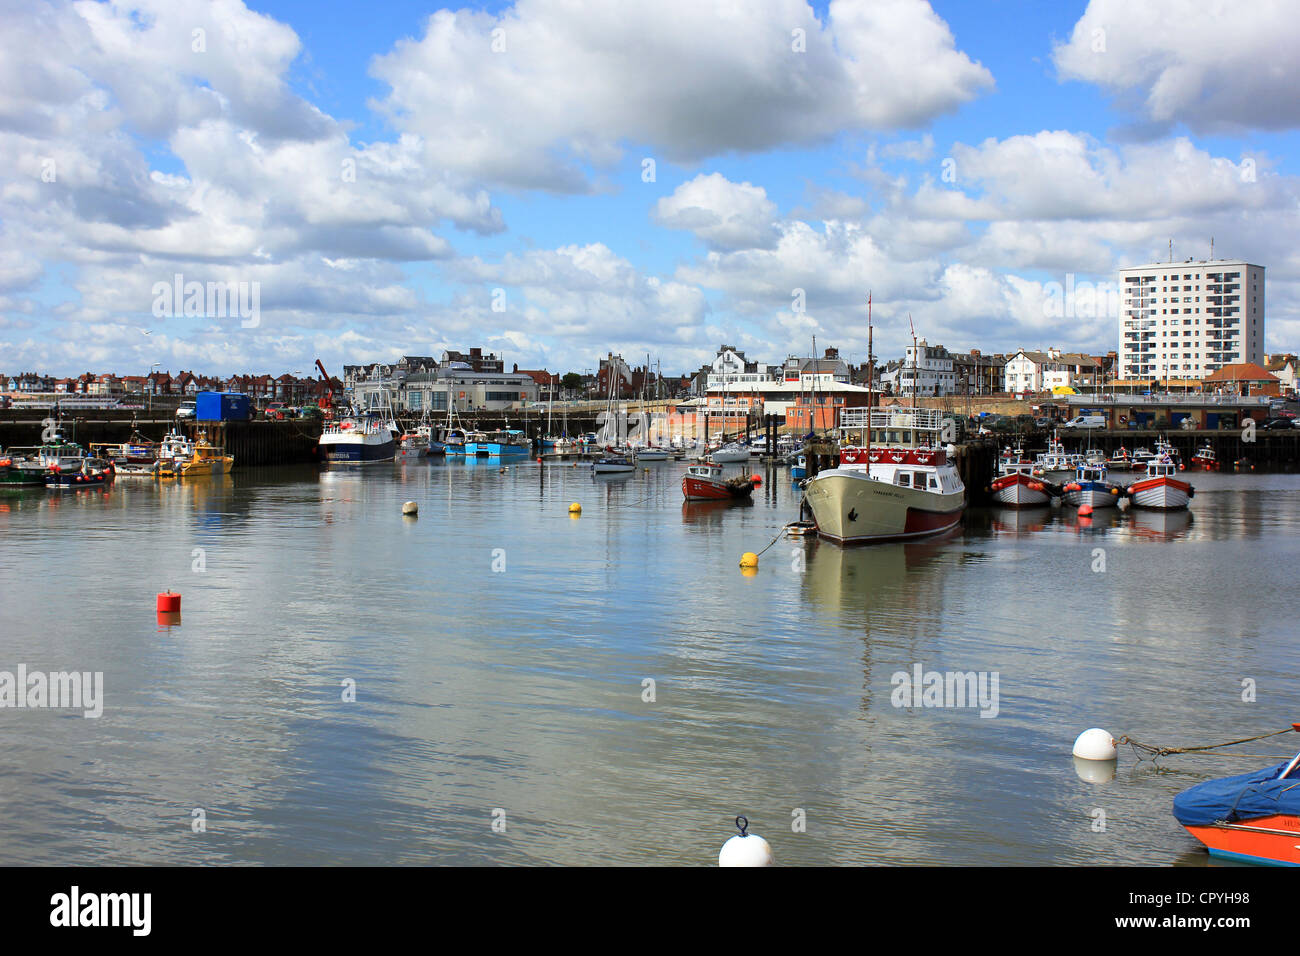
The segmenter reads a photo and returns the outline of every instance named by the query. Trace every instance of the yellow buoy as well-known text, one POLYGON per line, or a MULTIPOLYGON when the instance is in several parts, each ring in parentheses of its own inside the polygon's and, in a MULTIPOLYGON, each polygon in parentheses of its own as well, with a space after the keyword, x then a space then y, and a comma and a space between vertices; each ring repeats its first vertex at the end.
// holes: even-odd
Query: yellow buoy
POLYGON ((418 504, 414 501, 406 501, 402 507, 402 515, 418 515, 418 504))
POLYGON ((582 506, 578 503, 575 502, 570 505, 568 510, 570 514, 581 514, 582 510, 582 506))
POLYGON ((752 552, 745 552, 740 559, 740 567, 745 568, 756 568, 758 565, 758 555, 752 552))

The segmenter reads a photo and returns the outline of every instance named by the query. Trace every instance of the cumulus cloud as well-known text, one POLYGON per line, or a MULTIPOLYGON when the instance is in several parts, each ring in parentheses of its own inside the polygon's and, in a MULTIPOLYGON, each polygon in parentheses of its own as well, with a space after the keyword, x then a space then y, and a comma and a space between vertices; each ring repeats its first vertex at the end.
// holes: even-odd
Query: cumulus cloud
POLYGON ((1300 126, 1300 57, 1300 23, 1294 3, 1283 0, 1258 0, 1246 5, 1218 0, 1149 0, 1136 4, 1123 0, 1092 0, 1067 40, 1054 47, 1053 58, 1061 78, 1097 84, 1119 95, 1121 101, 1155 124, 1182 123, 1197 131, 1219 132, 1246 128, 1279 129, 1300 126))
POLYGON ((497 16, 468 10, 434 12, 421 39, 404 41, 373 63, 372 73, 392 88, 377 104, 398 127, 421 135, 433 163, 479 176, 487 184, 565 192, 589 189, 588 167, 614 164, 628 142, 651 148, 674 162, 688 162, 731 151, 756 151, 826 140, 846 130, 919 127, 972 99, 993 84, 990 72, 956 48, 952 32, 924 0, 834 0, 823 24, 804 0, 753 0, 743 4, 673 0, 656 3, 579 4, 568 0, 520 0, 497 16))
POLYGON ((776 239, 774 224, 777 206, 767 198, 766 191, 747 182, 734 183, 717 173, 700 175, 681 185, 669 196, 658 200, 652 214, 657 223, 668 228, 689 230, 712 247, 726 249, 766 247, 776 239))

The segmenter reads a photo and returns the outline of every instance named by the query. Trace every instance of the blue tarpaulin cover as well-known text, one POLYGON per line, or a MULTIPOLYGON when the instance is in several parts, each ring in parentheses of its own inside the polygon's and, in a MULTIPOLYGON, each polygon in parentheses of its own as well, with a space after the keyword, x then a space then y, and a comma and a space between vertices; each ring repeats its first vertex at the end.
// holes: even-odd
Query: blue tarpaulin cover
POLYGON ((1173 799, 1173 812, 1178 822, 1186 826, 1210 825, 1220 820, 1245 820, 1278 814, 1300 815, 1300 767, 1283 780, 1276 779, 1290 760, 1261 770, 1205 782, 1183 792, 1173 799))

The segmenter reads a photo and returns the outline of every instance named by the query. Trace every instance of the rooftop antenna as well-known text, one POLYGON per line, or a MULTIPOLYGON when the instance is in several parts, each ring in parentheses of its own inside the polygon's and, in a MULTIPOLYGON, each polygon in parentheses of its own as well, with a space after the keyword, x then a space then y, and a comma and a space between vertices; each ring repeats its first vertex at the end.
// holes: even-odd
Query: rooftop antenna
POLYGON ((1171 265, 1173 261, 1172 246, 1172 238, 1170 238, 1169 243, 1169 262, 1171 265))
POLYGON ((1212 235, 1210 242, 1210 260, 1213 261, 1214 257, 1214 238, 1212 235))

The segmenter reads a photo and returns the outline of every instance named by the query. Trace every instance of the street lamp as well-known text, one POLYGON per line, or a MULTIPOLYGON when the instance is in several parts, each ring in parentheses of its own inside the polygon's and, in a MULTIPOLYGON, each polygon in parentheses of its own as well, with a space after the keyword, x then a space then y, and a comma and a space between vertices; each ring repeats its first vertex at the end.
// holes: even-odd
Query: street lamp
POLYGON ((160 367, 160 362, 153 362, 150 367, 149 385, 147 395, 147 411, 151 411, 152 401, 152 397, 155 386, 155 382, 152 377, 154 369, 160 367))

